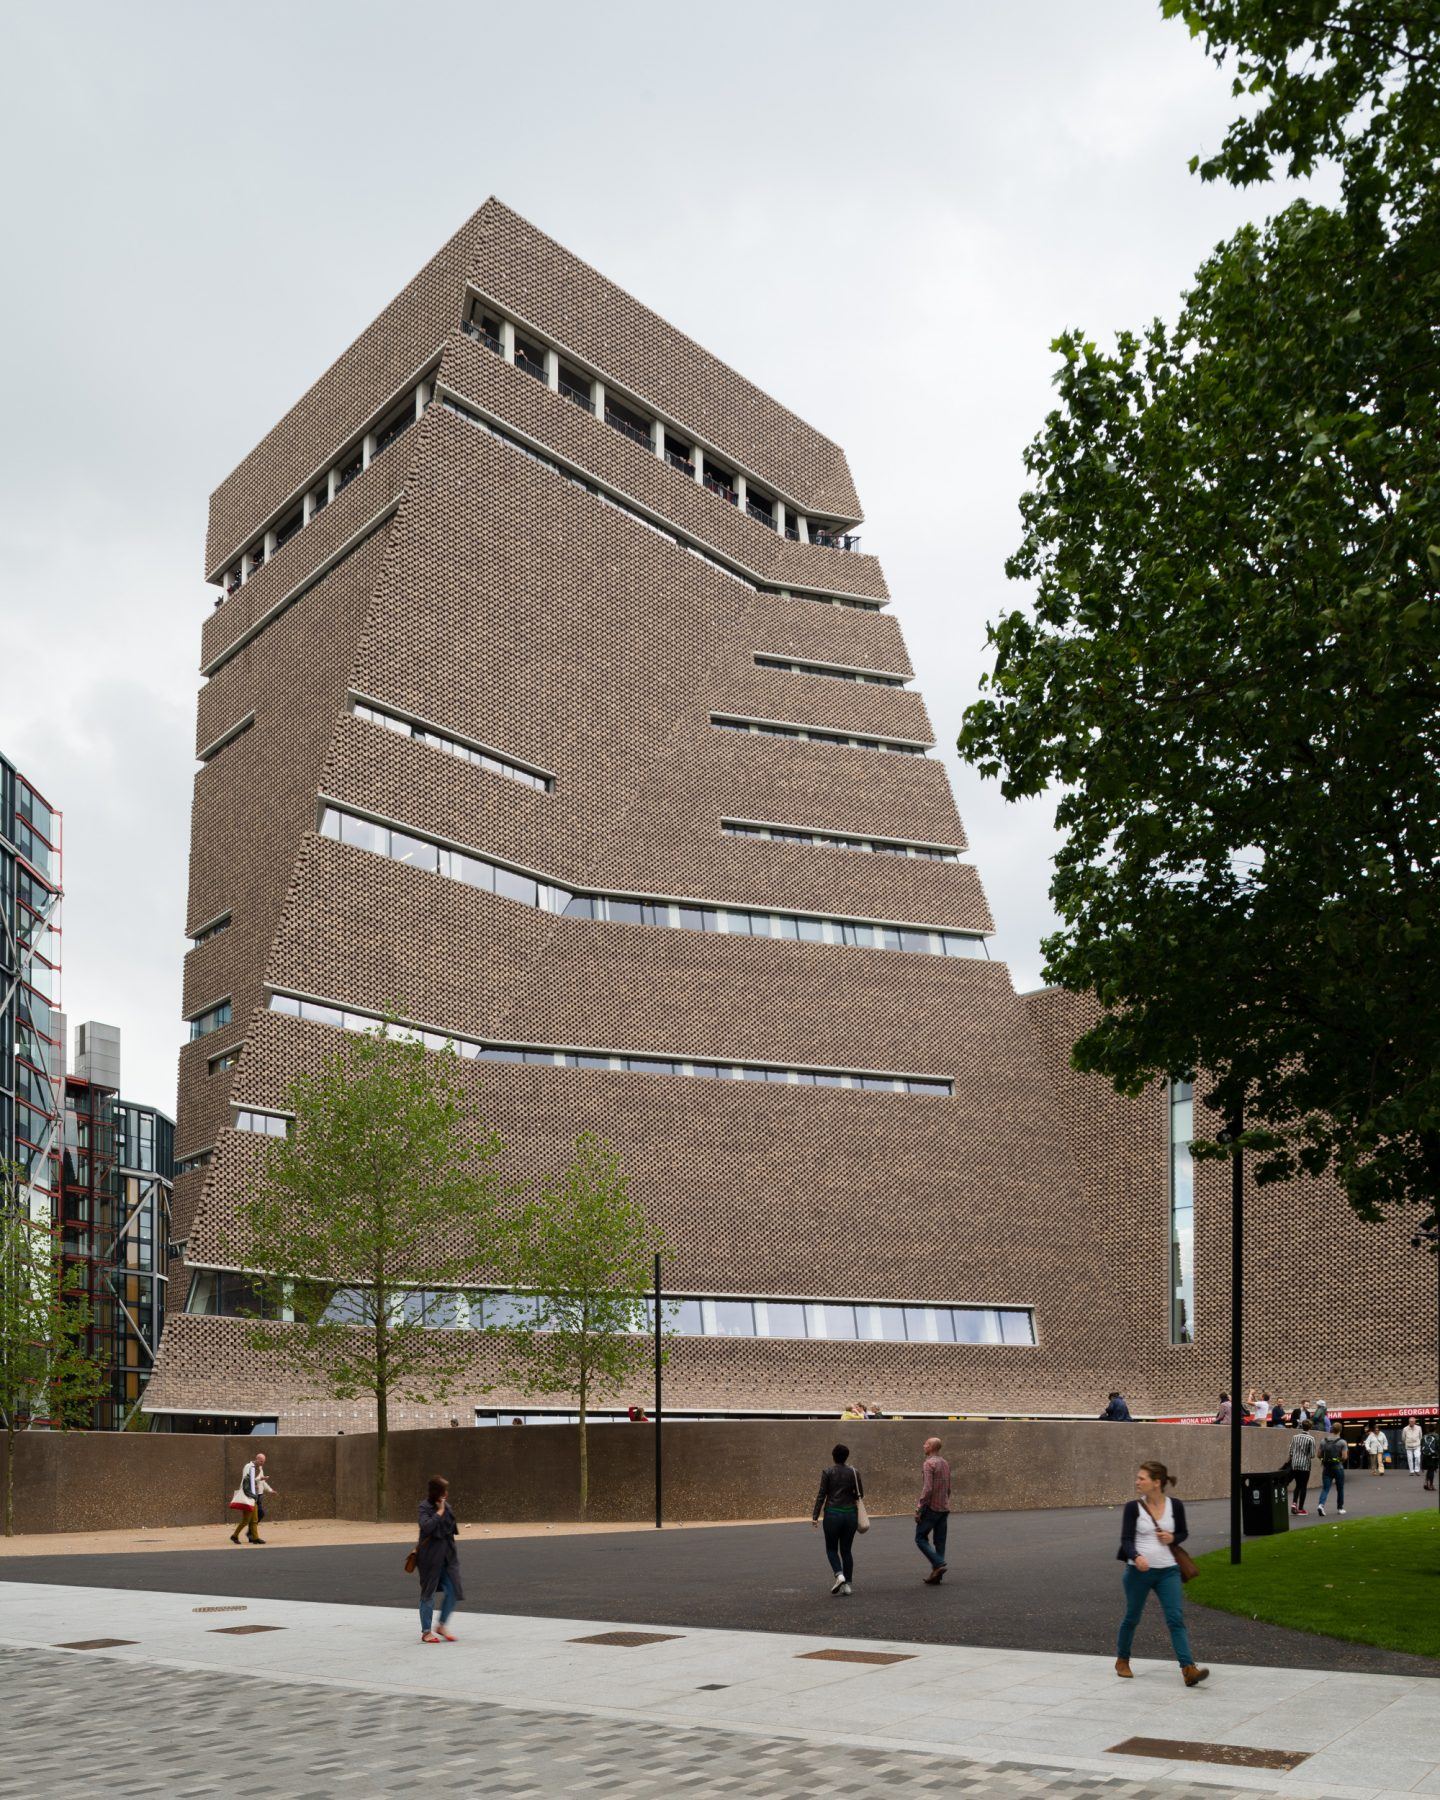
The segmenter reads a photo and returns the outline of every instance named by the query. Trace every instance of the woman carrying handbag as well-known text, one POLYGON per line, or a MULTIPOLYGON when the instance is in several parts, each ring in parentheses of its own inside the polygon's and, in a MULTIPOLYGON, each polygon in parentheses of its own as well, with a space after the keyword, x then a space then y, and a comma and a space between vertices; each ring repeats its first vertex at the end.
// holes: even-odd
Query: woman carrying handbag
POLYGON ((463 1597, 455 1539, 459 1527, 448 1501, 448 1481, 437 1476, 429 1481, 427 1498, 420 1503, 418 1511, 419 1538, 416 1549, 406 1559, 406 1570, 418 1572, 420 1583, 420 1603, 421 1641, 428 1644, 457 1641, 447 1627, 455 1606, 463 1597), (432 1629, 436 1591, 442 1595, 440 1617, 432 1629))
POLYGON ((849 1447, 841 1444, 832 1449, 833 1464, 823 1471, 812 1515, 812 1527, 823 1525, 827 1558, 834 1576, 831 1593, 837 1596, 852 1594, 853 1562, 853 1543, 857 1532, 869 1531, 869 1520, 863 1497, 863 1482, 857 1470, 849 1465, 849 1447))
POLYGON ((1166 1488, 1175 1482, 1163 1462, 1149 1461, 1141 1465, 1135 1480, 1136 1498, 1126 1502, 1122 1517, 1122 1538, 1117 1558, 1126 1564, 1123 1580, 1127 1608, 1118 1635, 1116 1674, 1122 1678, 1133 1678, 1129 1659, 1136 1629, 1151 1591, 1159 1598, 1186 1687, 1193 1687, 1208 1678, 1209 1670, 1194 1663, 1183 1612, 1183 1582, 1195 1575, 1195 1565, 1181 1546, 1188 1535, 1184 1503, 1166 1496, 1166 1488))

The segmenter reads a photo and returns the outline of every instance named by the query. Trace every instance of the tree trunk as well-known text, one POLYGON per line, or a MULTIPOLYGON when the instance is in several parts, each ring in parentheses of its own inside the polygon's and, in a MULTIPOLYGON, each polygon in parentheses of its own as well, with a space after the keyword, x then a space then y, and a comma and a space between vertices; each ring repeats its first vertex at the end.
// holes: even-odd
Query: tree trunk
POLYGON ((582 1367, 579 1386, 579 1519, 582 1523, 586 1521, 588 1502, 588 1432, 587 1421, 588 1371, 582 1367))
POLYGON ((7 1416, 6 1427, 7 1439, 6 1450, 7 1454, 5 1504, 4 1509, 4 1535, 8 1538, 13 1535, 13 1497, 15 1454, 14 1448, 15 1434, 12 1416, 7 1416))

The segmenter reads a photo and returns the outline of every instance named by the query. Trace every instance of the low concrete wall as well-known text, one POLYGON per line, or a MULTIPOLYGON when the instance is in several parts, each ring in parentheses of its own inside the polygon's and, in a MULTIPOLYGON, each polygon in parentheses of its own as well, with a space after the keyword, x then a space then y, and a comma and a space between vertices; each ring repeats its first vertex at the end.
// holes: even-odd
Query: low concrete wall
MULTIPOLYGON (((844 1440, 864 1478, 868 1506, 876 1515, 909 1513, 919 1492, 923 1440, 939 1428, 952 1469, 952 1503, 957 1511, 1013 1510, 1110 1504, 1129 1498, 1139 1462, 1158 1458, 1176 1474, 1180 1495, 1203 1499, 1228 1493, 1229 1433, 1202 1426, 1027 1422, 990 1423, 738 1421, 666 1424, 662 1444, 665 1517, 677 1521, 781 1518, 807 1514, 833 1445, 844 1440)), ((578 1427, 558 1425, 404 1432, 390 1438, 387 1517, 408 1520, 433 1473, 447 1477, 459 1516, 513 1522, 575 1519, 578 1513, 578 1427)), ((589 1430, 590 1516, 595 1521, 643 1523, 654 1519, 653 1427, 610 1423, 589 1430)), ((374 1436, 346 1436, 338 1441, 336 1496, 340 1517, 374 1517, 374 1436)), ((1245 1468, 1277 1468, 1287 1452, 1290 1432, 1249 1430, 1243 1434, 1245 1468)))
MULTIPOLYGON (((785 1518, 808 1513, 833 1444, 845 1440, 864 1479, 868 1506, 876 1515, 909 1513, 918 1492, 924 1438, 938 1428, 953 1470, 952 1502, 958 1512, 1115 1504, 1129 1497, 1139 1461, 1157 1458, 1171 1467, 1183 1498, 1214 1498, 1228 1491, 1228 1431, 1206 1426, 1029 1422, 928 1424, 924 1421, 738 1421, 666 1424, 663 1439, 665 1517, 673 1521, 785 1518)), ((15 1529, 26 1533, 221 1523, 245 1460, 264 1449, 276 1518, 374 1518, 374 1435, 331 1437, 225 1437, 72 1432, 16 1435, 15 1529)), ((390 1437, 387 1517, 410 1520, 432 1474, 446 1475, 461 1519, 560 1523, 578 1516, 578 1427, 558 1425, 398 1432, 390 1437)), ((645 1523, 654 1519, 653 1427, 608 1423, 590 1428, 590 1517, 596 1521, 645 1523)), ((1277 1468, 1287 1452, 1287 1430, 1244 1431, 1245 1469, 1277 1468)), ((5 1479, 5 1440, 0 1436, 0 1483, 5 1479)))

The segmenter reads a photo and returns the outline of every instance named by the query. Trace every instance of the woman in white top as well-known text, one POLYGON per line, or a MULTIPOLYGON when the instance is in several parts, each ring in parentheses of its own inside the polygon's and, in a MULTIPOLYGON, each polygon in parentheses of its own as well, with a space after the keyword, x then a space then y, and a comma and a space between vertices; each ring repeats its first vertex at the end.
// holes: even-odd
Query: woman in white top
POLYGON ((1385 1460, 1388 1453, 1388 1440, 1379 1430, 1377 1426, 1373 1425, 1363 1441, 1363 1447, 1371 1458, 1372 1473, 1381 1477, 1385 1471, 1385 1460))
POLYGON ((1411 1417, 1402 1431, 1402 1441, 1407 1457, 1408 1472, 1413 1475, 1419 1475, 1421 1468, 1420 1464, 1422 1433, 1417 1418, 1411 1417))
POLYGON ((1126 1503, 1122 1516, 1122 1538, 1117 1558, 1126 1564, 1123 1580, 1127 1608, 1118 1635, 1116 1674, 1131 1679, 1130 1653, 1137 1625, 1152 1590, 1159 1599, 1186 1686, 1196 1685, 1208 1678, 1208 1669, 1195 1666, 1184 1618, 1182 1575, 1174 1553, 1189 1534, 1183 1502, 1166 1497, 1166 1488, 1175 1482, 1163 1463, 1151 1461, 1142 1464, 1135 1479, 1136 1498, 1126 1503))

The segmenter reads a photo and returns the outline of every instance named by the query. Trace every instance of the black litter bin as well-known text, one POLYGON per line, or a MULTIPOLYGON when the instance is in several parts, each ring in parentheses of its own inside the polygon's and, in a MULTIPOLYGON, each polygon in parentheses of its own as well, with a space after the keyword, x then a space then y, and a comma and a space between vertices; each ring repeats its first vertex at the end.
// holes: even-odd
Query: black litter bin
POLYGON ((1288 1479, 1284 1474, 1276 1472, 1256 1472, 1244 1474, 1242 1486, 1242 1525, 1245 1536, 1271 1535, 1289 1530, 1288 1479))

